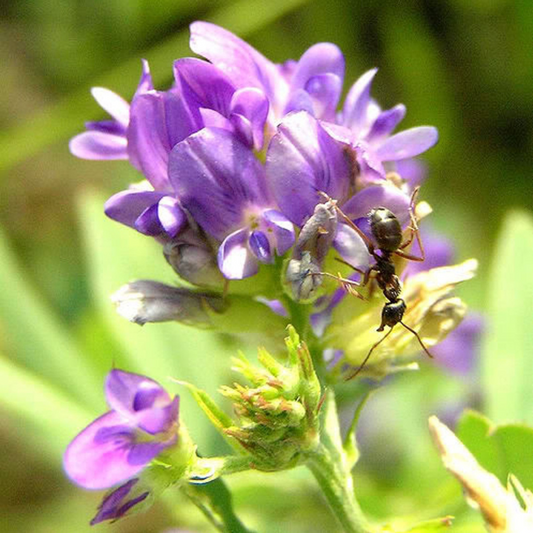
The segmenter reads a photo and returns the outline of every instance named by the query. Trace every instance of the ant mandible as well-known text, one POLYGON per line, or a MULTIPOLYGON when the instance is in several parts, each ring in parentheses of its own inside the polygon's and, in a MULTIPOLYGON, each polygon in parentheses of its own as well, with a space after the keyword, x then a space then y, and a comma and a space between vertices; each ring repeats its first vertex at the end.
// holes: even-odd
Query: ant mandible
MULTIPOLYGON (((414 212, 414 203, 419 189, 417 186, 412 193, 409 209, 410 223, 410 236, 402 242, 403 238, 402 227, 397 217, 388 208, 380 207, 371 210, 367 216, 375 243, 355 225, 353 221, 335 204, 336 210, 344 221, 362 238, 375 262, 368 270, 364 271, 349 265, 363 276, 362 281, 358 282, 327 273, 321 274, 338 279, 349 293, 362 298, 358 291, 352 287, 364 287, 369 283, 371 273, 375 271, 375 279, 387 301, 384 305, 381 316, 381 323, 377 331, 384 331, 385 325, 391 329, 378 341, 373 345, 365 358, 358 368, 347 377, 346 381, 353 379, 361 372, 375 349, 380 344, 389 336, 395 326, 399 323, 416 337, 425 353, 431 358, 433 357, 424 344, 417 332, 402 321, 406 308, 405 301, 400 297, 401 291, 401 283, 396 273, 393 257, 395 255, 411 261, 425 261, 425 254, 414 212), (420 257, 409 254, 403 251, 412 243, 415 237, 421 252, 420 257)), ((331 200, 327 194, 319 192, 325 199, 331 200)))

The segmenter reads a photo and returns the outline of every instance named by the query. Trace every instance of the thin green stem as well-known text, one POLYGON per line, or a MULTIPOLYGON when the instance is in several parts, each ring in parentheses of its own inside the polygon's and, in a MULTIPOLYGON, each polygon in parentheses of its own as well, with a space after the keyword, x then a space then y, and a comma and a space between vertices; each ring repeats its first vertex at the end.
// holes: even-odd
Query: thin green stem
POLYGON ((231 494, 223 480, 217 479, 211 482, 201 485, 195 485, 189 484, 182 489, 192 502, 197 506, 216 529, 223 533, 254 533, 245 527, 235 514, 233 508, 231 494))
POLYGON ((321 444, 308 458, 307 464, 321 488, 334 514, 346 533, 369 533, 371 530, 363 514, 355 497, 351 472, 345 468, 343 462, 333 458, 331 452, 321 444))

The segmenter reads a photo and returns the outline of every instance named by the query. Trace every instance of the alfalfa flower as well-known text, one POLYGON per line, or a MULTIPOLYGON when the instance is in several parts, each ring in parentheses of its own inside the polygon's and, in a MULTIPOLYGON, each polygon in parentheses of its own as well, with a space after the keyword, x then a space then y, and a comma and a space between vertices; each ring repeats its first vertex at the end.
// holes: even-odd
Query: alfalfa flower
POLYGON ((115 369, 108 374, 105 384, 105 394, 110 410, 93 422, 76 436, 67 449, 64 456, 64 468, 70 479, 82 487, 88 489, 106 489, 136 476, 155 458, 178 441, 179 417, 179 397, 172 398, 158 383, 147 377, 115 369))

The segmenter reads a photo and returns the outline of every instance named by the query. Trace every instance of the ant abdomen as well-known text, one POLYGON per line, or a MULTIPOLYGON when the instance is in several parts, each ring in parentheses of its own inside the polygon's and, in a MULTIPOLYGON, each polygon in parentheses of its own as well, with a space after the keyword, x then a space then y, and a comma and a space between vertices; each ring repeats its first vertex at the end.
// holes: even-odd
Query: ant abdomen
POLYGON ((368 216, 371 231, 378 248, 385 251, 392 252, 398 250, 401 245, 403 236, 401 224, 396 217, 389 209, 382 207, 371 210, 368 216))

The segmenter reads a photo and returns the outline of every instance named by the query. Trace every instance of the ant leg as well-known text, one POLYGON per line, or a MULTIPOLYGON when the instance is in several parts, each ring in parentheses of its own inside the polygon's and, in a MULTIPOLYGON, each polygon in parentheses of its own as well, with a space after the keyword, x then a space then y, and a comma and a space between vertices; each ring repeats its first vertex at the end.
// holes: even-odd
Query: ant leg
POLYGON ((420 231, 418 226, 418 222, 414 213, 414 200, 418 194, 419 186, 413 192, 409 209, 409 213, 411 221, 410 229, 411 233, 405 242, 400 245, 399 249, 394 252, 397 255, 408 260, 421 262, 425 260, 425 252, 420 235, 420 231), (403 252, 402 250, 411 244, 415 236, 420 249, 421 255, 417 256, 403 252))
POLYGON ((365 358, 359 367, 346 378, 345 377, 345 381, 348 381, 354 378, 359 374, 366 364, 375 348, 380 344, 389 336, 392 331, 392 326, 389 331, 378 341, 373 345, 365 358))
POLYGON ((355 281, 344 278, 339 275, 335 275, 327 272, 315 272, 307 274, 313 276, 325 276, 337 280, 342 286, 349 294, 353 295, 362 300, 366 300, 364 296, 357 291, 354 287, 360 287, 361 285, 360 283, 355 281))
POLYGON ((414 334, 421 346, 425 353, 431 358, 433 358, 433 355, 429 352, 427 348, 422 341, 419 335, 415 330, 411 328, 401 321, 400 320, 400 324, 401 324, 408 330, 412 333, 414 334))

